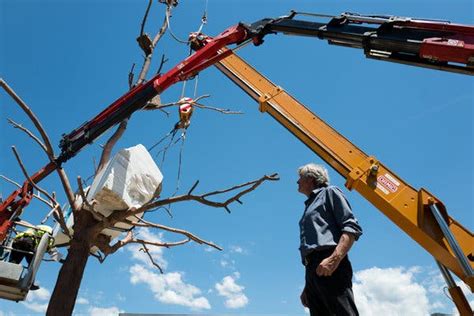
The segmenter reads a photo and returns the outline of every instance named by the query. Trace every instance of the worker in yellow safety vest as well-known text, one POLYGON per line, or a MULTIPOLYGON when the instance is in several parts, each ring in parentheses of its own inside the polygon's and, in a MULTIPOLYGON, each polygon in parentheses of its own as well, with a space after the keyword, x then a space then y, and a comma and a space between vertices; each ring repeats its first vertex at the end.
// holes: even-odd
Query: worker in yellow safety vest
MULTIPOLYGON (((11 251, 9 259, 10 262, 20 264, 24 257, 29 265, 33 258, 34 253, 42 237, 45 233, 52 234, 52 228, 46 225, 38 225, 35 229, 29 228, 23 232, 17 234, 14 239, 12 245, 13 250, 11 251)), ((49 248, 51 248, 53 243, 53 239, 51 237, 49 243, 49 248)))

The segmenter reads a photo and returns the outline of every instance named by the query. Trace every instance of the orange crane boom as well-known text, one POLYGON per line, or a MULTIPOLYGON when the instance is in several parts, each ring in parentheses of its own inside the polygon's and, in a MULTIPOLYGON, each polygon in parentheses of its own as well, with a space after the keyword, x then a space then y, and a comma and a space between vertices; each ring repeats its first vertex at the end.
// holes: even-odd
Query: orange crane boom
POLYGON ((472 311, 460 288, 452 280, 446 268, 453 272, 474 290, 473 268, 474 234, 448 215, 445 207, 439 199, 425 189, 416 190, 373 156, 369 156, 281 88, 273 83, 236 55, 232 54, 216 64, 217 68, 255 100, 259 103, 261 112, 266 112, 325 161, 346 179, 346 187, 350 190, 356 190, 414 240, 430 253, 438 263, 448 283, 451 294, 461 315, 472 315, 472 311))

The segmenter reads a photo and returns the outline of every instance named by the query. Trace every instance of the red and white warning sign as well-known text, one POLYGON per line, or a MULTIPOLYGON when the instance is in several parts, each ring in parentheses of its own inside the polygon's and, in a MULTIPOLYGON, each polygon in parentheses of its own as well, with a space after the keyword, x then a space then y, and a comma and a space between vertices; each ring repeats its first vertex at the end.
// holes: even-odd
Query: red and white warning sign
POLYGON ((389 192, 395 193, 400 185, 400 184, 394 177, 387 173, 385 175, 381 175, 377 177, 377 186, 380 190, 386 194, 389 194, 389 192))

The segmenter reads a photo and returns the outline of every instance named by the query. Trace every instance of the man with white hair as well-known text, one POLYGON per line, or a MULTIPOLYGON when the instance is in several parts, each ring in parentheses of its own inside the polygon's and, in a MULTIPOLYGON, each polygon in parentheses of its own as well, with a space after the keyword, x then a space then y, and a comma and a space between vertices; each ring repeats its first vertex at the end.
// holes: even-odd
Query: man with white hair
POLYGON ((298 191, 307 196, 304 213, 299 223, 300 229, 300 250, 302 261, 306 268, 305 287, 301 295, 301 301, 304 306, 309 308, 311 316, 320 315, 359 315, 355 304, 352 289, 352 268, 347 254, 353 244, 362 234, 362 229, 353 214, 350 206, 341 190, 334 186, 330 186, 328 172, 323 166, 314 164, 307 164, 298 169, 299 178, 298 182, 298 191))

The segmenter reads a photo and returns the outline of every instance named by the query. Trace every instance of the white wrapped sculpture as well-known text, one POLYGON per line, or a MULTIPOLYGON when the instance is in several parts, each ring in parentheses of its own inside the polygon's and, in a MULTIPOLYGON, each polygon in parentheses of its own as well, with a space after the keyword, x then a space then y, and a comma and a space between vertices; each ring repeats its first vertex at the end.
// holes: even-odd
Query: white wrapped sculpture
MULTIPOLYGON (((103 215, 95 217, 99 220, 103 216, 109 216, 113 211, 128 209, 131 207, 139 208, 154 197, 159 195, 163 178, 162 174, 150 155, 144 146, 140 144, 139 145, 119 151, 109 162, 96 176, 87 194, 87 199, 91 204, 94 200, 94 211, 103 215)), ((105 229, 102 233, 111 237, 111 239, 117 237, 120 233, 130 229, 134 226, 124 223, 117 223, 114 227, 105 229)), ((55 244, 63 244, 65 235, 61 232, 60 228, 56 226, 55 233, 55 244)), ((66 219, 69 229, 73 223, 71 214, 66 214, 70 216, 66 219)), ((136 223, 138 220, 134 215, 127 218, 131 223, 136 223)), ((135 215, 140 218, 143 214, 135 215)))

